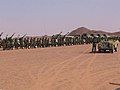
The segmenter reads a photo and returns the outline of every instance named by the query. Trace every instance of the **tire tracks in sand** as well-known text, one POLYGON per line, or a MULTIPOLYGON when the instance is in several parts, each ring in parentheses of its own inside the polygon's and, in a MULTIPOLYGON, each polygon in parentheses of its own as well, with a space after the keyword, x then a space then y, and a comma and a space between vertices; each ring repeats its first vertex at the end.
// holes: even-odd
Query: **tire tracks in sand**
POLYGON ((96 60, 97 54, 93 54, 95 55, 92 55, 92 57, 90 57, 86 60, 88 61, 83 63, 80 65, 85 64, 86 66, 84 71, 83 69, 83 74, 82 72, 81 77, 77 78, 78 80, 78 82, 80 81, 83 83, 77 83, 76 82, 76 87, 75 86, 74 90, 78 90, 81 89, 82 90, 90 90, 90 83, 91 81, 89 79, 90 75, 89 77, 90 73, 91 67, 94 62, 95 58, 96 60), (76 88, 78 88, 80 88, 78 89, 76 88), (87 88, 86 89, 86 87, 87 87, 87 88))
MULTIPOLYGON (((41 84, 41 86, 46 84, 44 83, 46 83, 55 79, 56 79, 60 72, 68 65, 76 61, 77 60, 78 62, 83 55, 84 57, 84 54, 90 50, 90 46, 89 48, 85 49, 85 51, 78 56, 75 57, 71 59, 68 59, 58 64, 47 70, 49 72, 43 73, 42 77, 40 74, 39 76, 39 80, 42 80, 37 82, 39 83, 36 83, 37 87, 39 85, 40 86, 41 84)), ((80 63, 82 64, 86 62, 84 61, 82 62, 80 63)), ((88 61, 88 60, 87 59, 87 61, 88 61)), ((51 83, 52 83, 52 82, 51 81, 51 83)))

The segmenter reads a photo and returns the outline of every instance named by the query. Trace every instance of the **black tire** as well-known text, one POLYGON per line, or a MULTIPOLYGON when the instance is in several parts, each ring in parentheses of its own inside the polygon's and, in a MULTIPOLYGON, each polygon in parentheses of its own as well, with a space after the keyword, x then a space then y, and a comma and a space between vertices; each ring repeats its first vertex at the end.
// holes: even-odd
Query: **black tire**
POLYGON ((114 52, 113 48, 112 50, 110 50, 111 53, 115 53, 114 52))
POLYGON ((103 50, 105 54, 106 51, 107 50, 103 50))
POLYGON ((101 53, 101 49, 99 49, 98 52, 101 53))
POLYGON ((114 48, 115 52, 117 52, 117 48, 114 48))

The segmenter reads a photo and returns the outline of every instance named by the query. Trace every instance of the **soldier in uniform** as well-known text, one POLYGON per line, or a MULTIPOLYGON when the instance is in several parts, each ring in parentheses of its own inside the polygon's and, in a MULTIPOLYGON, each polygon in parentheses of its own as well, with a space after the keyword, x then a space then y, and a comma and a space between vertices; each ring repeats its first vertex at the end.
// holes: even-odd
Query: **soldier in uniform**
POLYGON ((27 50, 29 48, 29 44, 28 39, 30 38, 24 38, 24 46, 27 50))
POLYGON ((37 44, 36 37, 34 37, 33 40, 33 47, 36 48, 37 48, 37 44))
POLYGON ((57 39, 58 43, 57 42, 58 45, 56 46, 61 46, 61 37, 60 35, 57 39))
POLYGON ((78 43, 80 46, 81 42, 81 36, 79 34, 78 39, 78 43))
POLYGON ((2 41, 2 44, 3 50, 7 50, 7 46, 8 48, 7 43, 7 36, 9 35, 6 35, 6 39, 5 37, 2 41))
POLYGON ((47 41, 47 47, 50 47, 50 41, 48 36, 47 41))
POLYGON ((0 49, 2 46, 2 40, 1 35, 2 37, 3 31, 0 35, 0 49))
POLYGON ((61 46, 64 46, 65 41, 64 43, 65 36, 61 37, 61 46))
POLYGON ((69 46, 69 37, 67 37, 66 36, 65 41, 66 46, 69 46))
POLYGON ((36 44, 39 49, 41 46, 41 38, 37 38, 36 44))
POLYGON ((43 36, 41 41, 42 43, 41 44, 44 49, 45 45, 45 38, 43 36))
POLYGON ((57 45, 55 45, 56 42, 54 41, 56 41, 54 37, 54 34, 51 38, 51 45, 52 47, 57 45))
POLYGON ((115 52, 117 52, 117 48, 118 48, 119 41, 117 41, 119 40, 115 41, 115 45, 114 46, 115 52))
POLYGON ((50 40, 51 44, 51 47, 55 46, 54 45, 53 35, 50 40))
POLYGON ((28 36, 27 41, 27 48, 30 49, 30 38, 28 36))
POLYGON ((44 37, 44 47, 47 47, 47 37, 44 37))
POLYGON ((92 52, 96 52, 96 47, 98 42, 97 37, 94 37, 92 41, 92 52))
POLYGON ((23 49, 25 47, 24 38, 26 35, 26 33, 24 36, 19 38, 20 48, 23 49))
POLYGON ((14 43, 15 49, 18 49, 19 47, 19 39, 17 38, 13 39, 15 40, 14 43))
POLYGON ((14 45, 14 41, 12 37, 13 37, 15 33, 10 37, 6 38, 7 42, 7 49, 9 50, 13 50, 14 45))
POLYGON ((31 36, 30 43, 31 44, 30 47, 33 48, 36 46, 34 44, 36 43, 34 41, 36 40, 32 37, 31 36))

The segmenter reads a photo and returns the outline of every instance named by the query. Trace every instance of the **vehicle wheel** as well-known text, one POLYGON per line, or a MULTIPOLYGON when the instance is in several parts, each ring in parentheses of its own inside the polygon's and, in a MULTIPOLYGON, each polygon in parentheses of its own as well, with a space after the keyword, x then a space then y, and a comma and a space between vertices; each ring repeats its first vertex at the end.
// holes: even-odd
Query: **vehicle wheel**
POLYGON ((101 53, 101 49, 99 49, 98 52, 101 53))
POLYGON ((115 48, 115 52, 117 52, 117 48, 115 48))
POLYGON ((109 52, 113 53, 115 51, 113 49, 109 52))
POLYGON ((107 50, 104 50, 104 54, 106 51, 107 50))

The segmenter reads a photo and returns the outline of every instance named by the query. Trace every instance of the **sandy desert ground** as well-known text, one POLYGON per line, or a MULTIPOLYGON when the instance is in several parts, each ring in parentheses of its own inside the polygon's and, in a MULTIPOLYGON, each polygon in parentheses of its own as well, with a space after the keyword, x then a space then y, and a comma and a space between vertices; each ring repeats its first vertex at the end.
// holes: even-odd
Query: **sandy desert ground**
POLYGON ((4 51, 0 51, 0 90, 117 90, 117 88, 120 88, 120 51, 117 51, 119 52, 113 54, 109 53, 95 53, 97 54, 90 53, 91 49, 91 45, 77 45, 75 46, 64 47, 42 48, 38 49, 22 50, 4 51), (117 85, 111 84, 109 83, 115 83, 119 85, 117 85))

